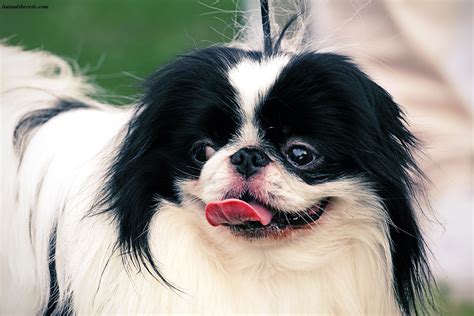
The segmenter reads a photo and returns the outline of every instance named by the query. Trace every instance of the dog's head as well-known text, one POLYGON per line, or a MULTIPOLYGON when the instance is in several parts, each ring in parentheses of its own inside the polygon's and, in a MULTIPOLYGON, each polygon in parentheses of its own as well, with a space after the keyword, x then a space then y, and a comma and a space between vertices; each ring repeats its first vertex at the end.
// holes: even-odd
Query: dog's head
POLYGON ((120 229, 120 241, 123 247, 148 260, 152 258, 146 232, 152 218, 164 203, 172 203, 182 208, 190 205, 189 216, 202 219, 195 224, 203 226, 203 234, 223 233, 230 242, 248 243, 248 248, 263 243, 276 247, 300 240, 311 240, 304 245, 316 248, 323 242, 325 252, 369 235, 374 230, 382 234, 373 238, 387 241, 394 272, 394 286, 403 307, 409 310, 413 304, 415 271, 424 270, 423 244, 412 208, 412 181, 409 174, 419 172, 410 152, 416 141, 405 126, 401 111, 389 94, 371 80, 345 57, 339 55, 314 53, 262 55, 258 52, 222 47, 212 47, 180 57, 154 74, 148 82, 147 92, 130 124, 122 146, 111 169, 104 199, 116 218, 120 229))

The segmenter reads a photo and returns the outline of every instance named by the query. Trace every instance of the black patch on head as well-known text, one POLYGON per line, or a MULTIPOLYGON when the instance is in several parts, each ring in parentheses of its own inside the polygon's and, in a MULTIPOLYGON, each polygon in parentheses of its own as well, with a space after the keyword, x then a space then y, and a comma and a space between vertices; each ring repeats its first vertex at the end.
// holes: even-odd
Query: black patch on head
POLYGON ((13 143, 16 150, 20 157, 21 157, 27 145, 29 140, 34 132, 36 130, 53 118, 63 113, 73 110, 90 108, 93 107, 76 100, 61 100, 53 107, 45 108, 29 112, 22 117, 15 127, 13 135, 13 143))
POLYGON ((154 262, 149 248, 147 230, 152 217, 163 199, 175 203, 180 203, 181 198, 175 186, 177 180, 198 178, 202 166, 197 165, 191 156, 191 149, 195 142, 206 139, 217 149, 227 143, 241 125, 236 94, 227 77, 228 70, 243 58, 258 59, 262 56, 258 53, 223 47, 212 47, 182 56, 156 72, 146 83, 146 92, 129 124, 122 144, 108 173, 106 186, 98 204, 104 211, 112 213, 118 223, 119 233, 119 243, 124 253, 129 253, 133 264, 144 264, 148 271, 153 270, 165 284, 170 285, 159 272, 154 262))
POLYGON ((257 111, 256 120, 263 132, 270 147, 281 148, 290 137, 300 139, 315 147, 321 161, 312 170, 302 171, 287 162, 283 153, 279 152, 280 159, 288 169, 309 184, 314 184, 345 176, 363 177, 373 184, 384 204, 391 221, 390 232, 394 279, 394 287, 402 313, 409 314, 423 311, 425 299, 430 293, 428 286, 433 280, 427 263, 424 243, 415 215, 414 205, 417 180, 424 178, 411 153, 417 146, 417 140, 408 130, 401 110, 389 94, 360 71, 348 58, 334 54, 305 53, 294 57, 284 69, 257 111))

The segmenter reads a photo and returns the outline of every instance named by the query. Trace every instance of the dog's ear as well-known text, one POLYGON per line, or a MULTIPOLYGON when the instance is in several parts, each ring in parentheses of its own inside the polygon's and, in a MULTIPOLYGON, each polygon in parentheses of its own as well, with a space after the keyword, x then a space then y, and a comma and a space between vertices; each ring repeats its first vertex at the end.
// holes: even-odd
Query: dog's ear
POLYGON ((377 129, 373 136, 378 137, 378 144, 374 144, 378 157, 368 157, 370 173, 378 179, 374 182, 379 184, 378 190, 390 218, 390 229, 391 249, 394 279, 394 288, 403 313, 407 314, 415 314, 422 313, 433 307, 432 296, 430 288, 435 284, 427 262, 426 245, 416 218, 423 214, 416 196, 423 195, 423 184, 425 177, 415 161, 414 154, 419 148, 419 143, 415 136, 409 131, 403 112, 386 91, 364 75, 360 75, 359 80, 366 94, 367 100, 375 116, 376 122, 373 127, 377 129))
POLYGON ((179 72, 183 65, 178 61, 170 64, 159 70, 148 79, 145 84, 145 94, 139 101, 128 124, 119 139, 120 143, 107 171, 104 187, 99 197, 95 208, 102 212, 111 214, 117 224, 119 233, 117 249, 124 253, 124 261, 130 260, 137 268, 145 267, 149 272, 158 276, 165 284, 170 285, 160 273, 153 259, 148 240, 148 231, 150 222, 161 204, 166 200, 170 202, 179 203, 180 197, 174 186, 175 173, 181 162, 174 157, 184 156, 176 151, 187 150, 182 146, 172 143, 170 139, 170 131, 184 123, 185 115, 177 115, 168 104, 174 101, 169 99, 179 95, 176 90, 176 81, 181 79, 179 72))
POLYGON ((117 249, 126 255, 123 256, 125 263, 128 259, 139 270, 142 265, 150 272, 156 275, 166 285, 173 287, 160 273, 153 259, 148 241, 148 227, 156 210, 164 199, 175 201, 180 198, 173 190, 172 180, 173 176, 173 170, 170 166, 170 160, 166 152, 161 150, 157 143, 157 138, 164 124, 160 124, 160 115, 158 110, 153 113, 143 105, 137 110, 123 134, 123 139, 107 172, 105 184, 95 209, 111 214, 117 225, 119 234, 117 249))

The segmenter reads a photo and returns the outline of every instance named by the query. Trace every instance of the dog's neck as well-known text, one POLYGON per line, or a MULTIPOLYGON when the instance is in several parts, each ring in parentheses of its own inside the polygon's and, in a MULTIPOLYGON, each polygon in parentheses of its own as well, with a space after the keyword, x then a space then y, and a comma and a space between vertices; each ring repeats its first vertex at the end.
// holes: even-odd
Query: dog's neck
POLYGON ((156 312, 195 312, 236 313, 240 312, 271 313, 290 313, 305 312, 342 315, 357 314, 389 315, 399 313, 391 285, 391 265, 386 254, 386 244, 371 244, 355 241, 330 256, 317 256, 314 249, 303 250, 304 245, 278 248, 252 246, 239 249, 238 243, 227 243, 224 238, 210 239, 198 227, 199 216, 188 216, 194 210, 169 206, 161 207, 149 230, 152 250, 160 270, 167 279, 181 291, 174 291, 161 284, 142 269, 142 273, 136 273, 133 268, 127 273, 123 268, 123 260, 115 254, 104 268, 108 258, 103 258, 100 269, 90 266, 89 279, 79 278, 81 283, 73 286, 75 300, 74 307, 80 312, 89 312, 92 305, 95 312, 110 313, 127 311, 156 312))

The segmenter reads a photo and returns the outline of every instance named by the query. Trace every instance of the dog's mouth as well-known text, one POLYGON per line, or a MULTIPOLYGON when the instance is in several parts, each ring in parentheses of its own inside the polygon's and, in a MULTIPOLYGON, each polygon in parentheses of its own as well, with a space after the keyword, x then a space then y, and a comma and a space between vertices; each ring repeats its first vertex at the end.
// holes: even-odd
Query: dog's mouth
POLYGON ((329 203, 329 198, 322 199, 317 203, 305 210, 296 212, 285 211, 276 209, 257 200, 246 193, 237 199, 235 198, 226 199, 221 201, 208 203, 206 206, 206 217, 208 222, 213 226, 224 226, 229 227, 231 232, 236 235, 248 238, 262 238, 280 235, 291 230, 308 228, 322 216, 326 209, 329 203))

